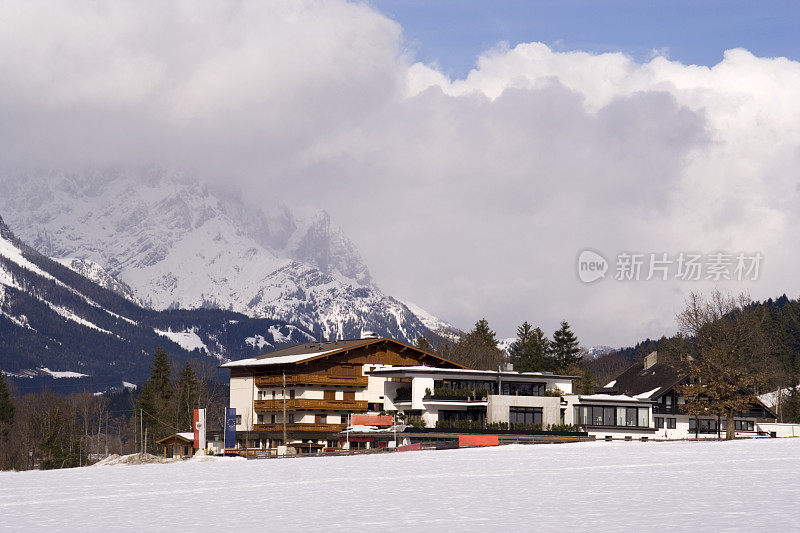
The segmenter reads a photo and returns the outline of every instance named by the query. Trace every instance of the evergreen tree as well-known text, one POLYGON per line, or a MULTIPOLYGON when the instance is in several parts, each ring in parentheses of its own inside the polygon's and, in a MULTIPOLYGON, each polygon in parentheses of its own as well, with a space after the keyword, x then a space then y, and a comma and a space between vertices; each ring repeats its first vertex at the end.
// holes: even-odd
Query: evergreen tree
POLYGON ((162 347, 158 347, 156 351, 148 380, 144 385, 137 402, 137 415, 141 413, 143 424, 148 430, 150 436, 148 438, 150 444, 156 439, 167 435, 171 428, 165 424, 164 420, 169 420, 169 406, 173 393, 172 384, 170 380, 170 366, 167 353, 162 347))
POLYGON ((553 340, 550 344, 549 356, 551 365, 555 367, 553 370, 565 370, 566 368, 580 364, 582 357, 578 339, 571 330, 569 325, 566 321, 562 321, 560 327, 553 335, 553 340))
POLYGON ((489 326, 488 322, 484 317, 476 322, 474 329, 469 334, 481 339, 488 347, 497 348, 498 342, 494 333, 489 326))
POLYGON ((433 348, 432 347, 428 341, 424 336, 421 336, 417 338, 416 343, 416 347, 422 350, 429 352, 433 352, 433 348))
POLYGON ((581 394, 589 395, 594 393, 595 384, 593 376, 590 370, 587 369, 583 374, 580 386, 581 394))
POLYGON ((5 441, 7 438, 10 428, 13 423, 15 412, 15 407, 4 378, 2 372, 0 372, 0 440, 5 441))
POLYGON ((440 350, 440 355, 470 368, 496 370, 499 365, 505 362, 505 355, 497 346, 498 342, 485 317, 476 323, 475 328, 449 348, 440 350))
POLYGON ((194 409, 198 407, 199 399, 199 385, 195 373, 187 360, 176 385, 177 400, 176 427, 180 429, 192 429, 194 409))
POLYGON ((517 328, 517 340, 509 346, 509 357, 516 370, 522 372, 547 370, 545 358, 549 347, 550 341, 546 337, 540 328, 533 328, 527 321, 517 328))

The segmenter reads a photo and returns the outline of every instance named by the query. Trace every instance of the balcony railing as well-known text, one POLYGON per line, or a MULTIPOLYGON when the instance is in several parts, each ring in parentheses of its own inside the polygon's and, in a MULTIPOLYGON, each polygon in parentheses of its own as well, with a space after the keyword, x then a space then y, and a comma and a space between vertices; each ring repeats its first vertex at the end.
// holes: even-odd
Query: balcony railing
MULTIPOLYGON (((294 398, 294 399, 285 399, 287 411, 310 410, 318 410, 347 411, 352 412, 368 410, 368 402, 361 400, 340 400, 318 399, 294 398)), ((257 412, 275 412, 283 410, 284 399, 271 399, 269 400, 254 400, 254 407, 257 412)))
MULTIPOLYGON (((330 433, 339 432, 345 429, 346 424, 337 424, 295 423, 287 423, 286 428, 287 432, 319 432, 330 433)), ((253 424, 254 431, 262 431, 279 432, 283 431, 283 424, 253 424)))
MULTIPOLYGON (((331 375, 299 374, 297 375, 286 375, 286 386, 309 385, 334 386, 346 386, 364 388, 368 386, 368 376, 335 376, 331 375)), ((259 387, 278 387, 283 385, 283 376, 255 377, 255 385, 259 387)))

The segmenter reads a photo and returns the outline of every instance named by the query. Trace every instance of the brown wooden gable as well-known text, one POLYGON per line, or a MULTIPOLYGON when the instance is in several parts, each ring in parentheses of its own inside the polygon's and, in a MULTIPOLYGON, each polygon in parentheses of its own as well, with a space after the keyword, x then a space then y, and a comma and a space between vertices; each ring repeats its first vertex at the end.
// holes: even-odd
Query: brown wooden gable
POLYGON ((237 367, 231 368, 231 377, 238 377, 255 375, 274 375, 282 373, 292 373, 338 375, 345 376, 362 375, 361 365, 368 364, 381 364, 399 366, 412 366, 425 365, 446 368, 466 368, 461 365, 441 358, 412 346, 392 339, 382 338, 367 341, 351 347, 345 347, 338 351, 300 362, 280 365, 245 367, 237 367))

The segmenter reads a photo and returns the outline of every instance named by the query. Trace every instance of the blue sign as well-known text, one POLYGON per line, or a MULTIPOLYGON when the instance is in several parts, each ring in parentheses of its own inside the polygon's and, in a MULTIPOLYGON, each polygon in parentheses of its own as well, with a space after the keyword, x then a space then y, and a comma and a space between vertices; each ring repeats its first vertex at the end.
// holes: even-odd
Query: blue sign
POLYGON ((234 448, 236 445, 236 408, 226 408, 225 415, 224 444, 224 448, 234 448))

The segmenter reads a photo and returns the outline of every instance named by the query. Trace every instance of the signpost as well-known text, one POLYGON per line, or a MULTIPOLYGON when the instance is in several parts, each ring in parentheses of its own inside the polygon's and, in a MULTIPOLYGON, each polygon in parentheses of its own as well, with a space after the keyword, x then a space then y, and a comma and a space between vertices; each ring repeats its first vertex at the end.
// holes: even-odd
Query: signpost
POLYGON ((206 445, 206 409, 194 409, 194 446, 196 449, 205 451, 206 445))

